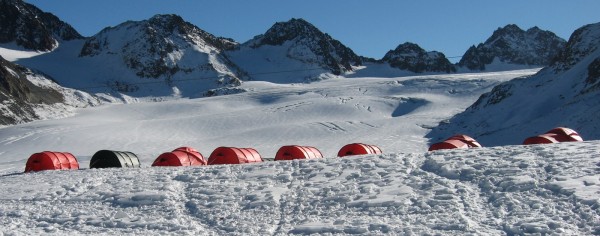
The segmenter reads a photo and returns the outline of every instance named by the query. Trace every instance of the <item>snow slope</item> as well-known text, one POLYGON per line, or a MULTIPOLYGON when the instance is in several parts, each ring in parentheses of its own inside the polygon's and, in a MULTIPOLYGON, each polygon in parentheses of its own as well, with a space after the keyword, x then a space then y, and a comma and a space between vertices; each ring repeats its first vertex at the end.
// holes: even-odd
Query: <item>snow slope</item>
POLYGON ((264 82, 249 82, 242 85, 247 93, 206 98, 105 105, 78 110, 78 114, 62 119, 38 121, 0 129, 0 229, 1 233, 18 235, 49 234, 62 235, 109 234, 184 235, 188 234, 221 235, 356 234, 474 234, 478 235, 545 234, 580 235, 599 233, 600 141, 537 146, 511 146, 427 153, 427 135, 430 127, 462 110, 477 99, 477 95, 510 78, 534 74, 537 70, 507 72, 384 78, 333 79, 314 83, 281 85, 264 82), (326 158, 321 160, 301 160, 240 165, 187 168, 153 168, 149 166, 160 153, 182 146, 194 147, 207 156, 218 146, 254 147, 267 159, 272 159, 280 146, 289 144, 310 145, 319 148, 326 158), (52 171, 22 174, 26 159, 33 153, 46 150, 68 151, 78 156, 82 171, 52 171), (143 166, 139 169, 87 169, 91 155, 101 149, 126 150, 138 154, 143 166), (334 157, 340 148, 351 141, 379 145, 385 155, 340 158, 334 157))
POLYGON ((351 234, 371 234, 502 235, 529 234, 588 235, 600 233, 599 191, 600 179, 597 166, 600 161, 600 141, 531 146, 513 146, 427 153, 397 153, 374 156, 271 162, 255 164, 214 166, 190 168, 99 169, 72 171, 49 171, 31 174, 14 174, 1 176, 0 221, 3 233, 74 235, 100 234, 191 235, 226 235, 351 234))
POLYGON ((198 99, 181 99, 159 102, 143 102, 128 104, 113 104, 78 110, 76 115, 61 119, 35 122, 3 128, 0 134, 1 156, 0 165, 14 167, 13 171, 20 171, 25 160, 31 153, 45 150, 68 151, 85 161, 99 149, 129 150, 141 156, 143 163, 150 164, 158 154, 185 145, 194 147, 207 155, 218 146, 254 147, 267 158, 272 158, 279 147, 292 144, 314 146, 320 149, 325 156, 334 156, 342 145, 354 142, 378 144, 385 152, 420 152, 427 149, 427 141, 424 137, 431 127, 459 112, 475 101, 478 95, 490 89, 500 82, 533 73, 537 70, 526 70, 512 72, 423 76, 392 78, 368 78, 334 79, 308 84, 294 84, 284 85, 265 82, 245 82, 241 87, 249 92, 239 94, 198 99))
POLYGON ((429 136, 436 141, 457 132, 465 132, 477 138, 482 144, 487 146, 496 145, 520 144, 525 138, 546 132, 553 127, 562 126, 569 127, 577 130, 584 139, 600 139, 600 126, 597 121, 600 108, 599 90, 600 86, 600 51, 598 47, 600 43, 600 23, 583 26, 574 32, 563 51, 555 60, 552 66, 546 67, 534 75, 516 79, 499 85, 490 92, 482 95, 480 99, 464 112, 459 114, 435 129, 429 136))

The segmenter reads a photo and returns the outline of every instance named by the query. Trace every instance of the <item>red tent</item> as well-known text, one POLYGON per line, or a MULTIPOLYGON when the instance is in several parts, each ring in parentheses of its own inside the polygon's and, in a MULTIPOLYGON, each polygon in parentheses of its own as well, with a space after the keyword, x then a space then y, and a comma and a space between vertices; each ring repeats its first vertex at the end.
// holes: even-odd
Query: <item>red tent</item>
POLYGON ((557 135, 553 137, 558 141, 561 142, 570 142, 583 141, 583 140, 579 134, 575 131, 569 128, 561 127, 557 127, 545 133, 548 134, 555 134, 557 135))
POLYGON ((276 154, 275 161, 283 160, 304 159, 308 159, 323 158, 322 153, 317 149, 313 147, 307 146, 301 146, 292 145, 288 146, 284 146, 279 149, 276 154))
POLYGON ((207 163, 201 153, 194 149, 189 147, 181 147, 176 149, 171 152, 167 152, 162 154, 153 162, 152 166, 193 166, 206 165, 207 163))
POLYGON ((32 154, 28 160, 26 164, 25 172, 35 171, 50 170, 78 169, 79 169, 79 164, 77 160, 71 153, 65 152, 58 152, 44 151, 44 152, 32 154))
POLYGON ((381 154, 382 152, 380 148, 374 145, 365 144, 361 143, 354 143, 346 145, 340 149, 338 153, 338 157, 341 157, 353 155, 377 154, 381 154))
POLYGON ((446 149, 457 149, 455 148, 461 149, 465 149, 469 148, 469 145, 466 143, 460 140, 453 139, 449 139, 442 142, 436 143, 430 146, 429 151, 432 151, 446 149))
POLYGON ((535 137, 530 137, 524 140, 523 145, 540 144, 556 143, 560 142, 555 139, 556 135, 554 134, 541 134, 543 135, 533 136, 535 137))
POLYGON ((210 156, 208 160, 208 165, 227 164, 238 164, 259 162, 263 161, 259 153, 255 149, 251 148, 246 148, 224 147, 219 147, 213 151, 210 156))
POLYGON ((470 148, 481 147, 482 147, 482 145, 476 141, 476 140, 469 136, 461 134, 457 134, 459 135, 455 135, 445 140, 458 140, 463 142, 467 144, 470 148))

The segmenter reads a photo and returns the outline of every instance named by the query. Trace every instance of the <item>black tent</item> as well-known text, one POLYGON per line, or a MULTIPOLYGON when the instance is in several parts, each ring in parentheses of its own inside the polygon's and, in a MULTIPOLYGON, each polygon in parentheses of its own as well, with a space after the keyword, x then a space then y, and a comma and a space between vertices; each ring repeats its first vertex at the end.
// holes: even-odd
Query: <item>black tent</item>
POLYGON ((113 167, 122 168, 131 168, 140 167, 140 163, 138 157, 134 153, 125 151, 100 150, 94 154, 90 162, 90 168, 109 168, 113 167))

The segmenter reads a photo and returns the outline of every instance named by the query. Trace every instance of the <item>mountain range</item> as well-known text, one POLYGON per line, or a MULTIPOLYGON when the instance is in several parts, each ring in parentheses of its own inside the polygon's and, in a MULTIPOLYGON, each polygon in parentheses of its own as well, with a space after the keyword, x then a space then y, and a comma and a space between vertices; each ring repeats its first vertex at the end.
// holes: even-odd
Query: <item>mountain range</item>
MULTIPOLYGON (((244 43, 213 35, 175 15, 157 15, 143 21, 128 21, 113 27, 107 27, 92 37, 84 38, 70 26, 56 17, 20 0, 0 0, 0 46, 22 51, 33 50, 38 51, 40 55, 13 60, 32 74, 64 87, 72 88, 94 94, 98 101, 115 100, 128 101, 148 97, 199 97, 244 92, 238 86, 244 81, 257 80, 278 83, 300 83, 347 76, 374 65, 387 66, 386 74, 399 75, 426 73, 449 73, 469 71, 492 70, 499 68, 542 67, 554 63, 560 58, 567 62, 572 52, 564 49, 566 42, 551 32, 534 27, 525 31, 513 24, 497 29, 488 40, 467 50, 459 63, 452 65, 442 52, 427 51, 416 44, 407 42, 390 51, 381 59, 372 59, 359 56, 349 48, 303 19, 293 19, 275 24, 265 32, 244 43)), ((4 61, 3 66, 12 62, 4 61)), ((55 103, 51 98, 47 103, 55 103)), ((376 68, 374 75, 379 73, 376 68)))

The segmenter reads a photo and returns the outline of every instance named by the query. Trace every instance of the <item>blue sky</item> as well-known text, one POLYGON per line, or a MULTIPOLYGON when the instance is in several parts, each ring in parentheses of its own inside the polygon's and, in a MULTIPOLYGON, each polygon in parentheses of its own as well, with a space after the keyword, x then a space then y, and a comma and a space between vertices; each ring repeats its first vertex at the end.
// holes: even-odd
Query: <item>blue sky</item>
POLYGON ((379 59, 388 51, 405 42, 417 43, 427 51, 441 51, 449 57, 460 56, 472 45, 485 41, 496 28, 515 23, 524 30, 534 26, 555 32, 559 36, 567 39, 574 30, 586 24, 600 22, 600 0, 505 0, 501 1, 481 0, 425 0, 411 1, 389 0, 304 0, 300 1, 270 0, 249 1, 245 0, 59 0, 24 0, 43 10, 54 14, 71 25, 84 36, 91 36, 107 26, 114 26, 128 20, 145 20, 156 14, 176 14, 204 30, 217 36, 228 37, 242 43, 259 34, 263 33, 276 22, 288 20, 292 18, 303 18, 352 49, 358 54, 379 59))

